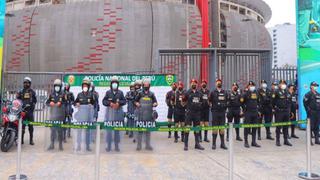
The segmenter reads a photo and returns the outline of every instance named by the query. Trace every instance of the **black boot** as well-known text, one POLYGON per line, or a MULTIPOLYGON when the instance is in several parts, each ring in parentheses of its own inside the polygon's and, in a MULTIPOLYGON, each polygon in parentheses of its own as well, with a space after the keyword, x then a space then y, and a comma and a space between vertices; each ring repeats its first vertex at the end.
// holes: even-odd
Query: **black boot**
POLYGON ((248 141, 248 138, 249 130, 250 129, 246 128, 244 130, 244 141, 245 139, 244 143, 244 147, 249 148, 250 148, 248 141))
POLYGON ((299 137, 295 135, 295 126, 292 126, 291 129, 291 137, 297 139, 299 139, 299 137))
POLYGON ((316 133, 315 138, 315 144, 320 145, 319 137, 319 133, 316 133))
POLYGON ((224 138, 224 134, 220 134, 221 145, 220 146, 221 149, 227 150, 227 148, 225 144, 224 138))
MULTIPOLYGON (((184 142, 185 139, 184 134, 186 133, 182 132, 181 133, 181 142, 184 142)), ((179 136, 178 137, 179 139, 179 136)))
POLYGON ((206 129, 204 132, 204 141, 209 143, 210 141, 208 139, 208 131, 206 129))
POLYGON ((34 132, 30 133, 30 142, 29 143, 30 145, 34 145, 33 137, 33 133, 34 132))
POLYGON ((201 130, 198 134, 199 138, 198 136, 199 139, 199 142, 202 142, 202 132, 201 130))
POLYGON ((188 151, 188 145, 189 133, 184 133, 184 137, 183 135, 184 139, 184 151, 188 151))
POLYGON ((24 137, 25 131, 23 129, 22 133, 21 144, 24 144, 24 137))
MULTIPOLYGON (((170 130, 168 133, 168 138, 172 138, 171 137, 172 134, 170 130)), ((170 125, 169 123, 168 128, 171 128, 171 124, 170 125)))
POLYGON ((194 133, 195 139, 195 149, 201 150, 205 150, 204 149, 200 144, 200 133, 194 133))
POLYGON ((256 143, 256 129, 253 129, 252 132, 252 141, 251 146, 259 148, 262 147, 260 145, 256 143))
POLYGON ((271 135, 270 127, 266 127, 266 139, 270 140, 274 140, 274 139, 271 135))
POLYGON ((178 132, 176 130, 174 133, 174 139, 175 137, 174 143, 177 143, 178 141, 178 132))
POLYGON ((235 129, 236 133, 236 140, 239 141, 243 141, 243 140, 240 136, 240 132, 239 128, 237 128, 235 129))
POLYGON ((280 138, 277 134, 276 136, 276 146, 281 146, 280 139, 280 138))
POLYGON ((288 138, 285 138, 284 141, 284 145, 291 146, 293 145, 288 141, 288 138))
POLYGON ((257 129, 258 135, 258 140, 261 140, 261 128, 259 128, 257 129))
POLYGON ((212 134, 213 139, 212 140, 212 149, 215 150, 216 148, 216 144, 217 134, 212 134))

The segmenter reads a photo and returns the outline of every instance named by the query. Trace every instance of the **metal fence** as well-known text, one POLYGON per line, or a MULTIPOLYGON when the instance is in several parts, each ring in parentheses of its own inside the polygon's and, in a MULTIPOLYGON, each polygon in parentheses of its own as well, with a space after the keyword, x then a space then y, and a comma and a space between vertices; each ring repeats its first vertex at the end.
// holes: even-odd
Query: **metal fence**
POLYGON ((224 82, 224 88, 231 88, 232 83, 237 82, 242 89, 246 86, 249 80, 254 81, 258 83, 261 79, 266 79, 269 83, 272 79, 271 72, 271 51, 269 50, 231 49, 210 48, 208 49, 159 49, 159 56, 158 71, 161 73, 176 74, 178 79, 186 84, 189 84, 190 79, 195 78, 201 80, 201 64, 202 60, 207 59, 209 60, 209 67, 207 67, 209 72, 209 79, 210 87, 214 88, 216 78, 221 78, 224 82))
POLYGON ((282 79, 286 80, 288 84, 289 83, 296 83, 297 75, 297 68, 295 67, 277 67, 272 69, 272 80, 274 81, 278 81, 282 79))

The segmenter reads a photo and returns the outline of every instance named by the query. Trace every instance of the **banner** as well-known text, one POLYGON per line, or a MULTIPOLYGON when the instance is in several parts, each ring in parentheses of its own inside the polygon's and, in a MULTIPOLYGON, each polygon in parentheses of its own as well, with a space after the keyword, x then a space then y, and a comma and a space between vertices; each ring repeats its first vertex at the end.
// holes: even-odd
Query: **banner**
POLYGON ((6 1, 1 1, 0 4, 0 87, 2 83, 2 72, 3 66, 2 68, 3 64, 3 47, 4 49, 3 44, 4 36, 5 26, 4 28, 5 20, 5 13, 6 13, 5 11, 6 1))
POLYGON ((320 83, 320 28, 320 0, 297 0, 297 31, 298 39, 297 37, 298 53, 298 81, 299 105, 299 119, 306 119, 306 114, 305 110, 303 106, 303 98, 306 93, 310 90, 310 83, 313 81, 320 83))
MULTIPOLYGON (((176 77, 173 75, 165 75, 161 74, 153 75, 145 75, 123 74, 84 74, 86 75, 80 74, 68 74, 64 76, 64 82, 69 83, 71 87, 70 89, 74 94, 76 99, 77 94, 82 91, 81 88, 82 80, 85 78, 89 78, 93 82, 95 86, 95 91, 99 92, 99 97, 100 111, 98 117, 98 121, 102 122, 104 120, 106 107, 101 104, 106 92, 110 89, 110 84, 112 76, 118 76, 120 84, 119 90, 123 91, 124 95, 130 90, 129 87, 131 83, 137 80, 141 80, 145 78, 151 79, 151 91, 154 92, 157 99, 159 105, 156 109, 159 116, 157 121, 163 122, 167 120, 167 106, 165 102, 165 96, 167 92, 171 90, 172 83, 176 81, 176 77)), ((124 106, 124 111, 127 112, 127 106, 124 106)))

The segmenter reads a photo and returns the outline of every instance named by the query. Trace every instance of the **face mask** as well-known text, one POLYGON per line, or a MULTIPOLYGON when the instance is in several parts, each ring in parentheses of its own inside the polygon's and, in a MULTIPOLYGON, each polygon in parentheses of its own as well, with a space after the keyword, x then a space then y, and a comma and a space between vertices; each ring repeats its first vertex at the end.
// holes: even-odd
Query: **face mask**
POLYGON ((316 92, 318 89, 318 87, 314 86, 313 87, 313 88, 316 92))
POLYGON ((83 91, 86 92, 88 92, 88 87, 83 87, 83 91))
POLYGON ((149 91, 150 87, 144 87, 144 89, 143 87, 144 91, 149 91))
POLYGON ((287 86, 284 84, 282 86, 281 84, 281 89, 284 90, 285 90, 287 86))
POLYGON ((207 86, 208 85, 202 85, 202 87, 204 90, 207 86))
POLYGON ((248 89, 252 92, 255 91, 255 86, 252 86, 248 89))
POLYGON ((60 88, 61 90, 60 86, 55 86, 54 88, 55 92, 60 92, 60 88))
POLYGON ((278 86, 274 86, 276 87, 273 89, 278 90, 278 86))
POLYGON ((267 88, 267 84, 263 83, 262 86, 263 89, 266 89, 267 88))
POLYGON ((113 90, 116 90, 118 88, 118 84, 116 83, 112 83, 112 85, 111 85, 113 90))
POLYGON ((192 89, 196 89, 197 86, 196 85, 192 85, 192 89))

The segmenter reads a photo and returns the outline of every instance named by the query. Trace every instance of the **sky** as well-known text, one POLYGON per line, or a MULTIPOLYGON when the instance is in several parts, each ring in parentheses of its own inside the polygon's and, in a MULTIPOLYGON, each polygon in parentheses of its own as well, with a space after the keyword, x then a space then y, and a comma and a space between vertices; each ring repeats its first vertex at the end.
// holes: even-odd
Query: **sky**
POLYGON ((296 16, 295 1, 297 0, 263 0, 271 7, 272 13, 272 17, 270 21, 268 22, 266 26, 268 27, 272 27, 278 24, 282 24, 288 22, 294 24, 295 24, 296 20, 296 16))

